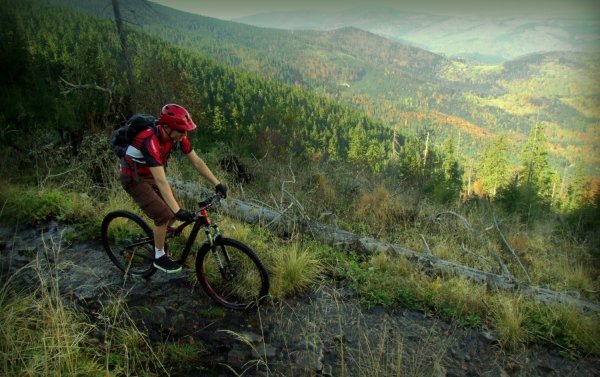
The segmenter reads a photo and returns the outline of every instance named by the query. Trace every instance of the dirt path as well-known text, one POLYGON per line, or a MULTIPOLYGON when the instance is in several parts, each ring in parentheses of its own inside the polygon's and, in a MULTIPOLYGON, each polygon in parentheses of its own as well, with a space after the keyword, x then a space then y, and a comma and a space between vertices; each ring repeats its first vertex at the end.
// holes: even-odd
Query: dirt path
MULTIPOLYGON (((400 309, 392 310, 377 308, 366 310, 359 307, 352 292, 332 283, 307 294, 277 303, 270 303, 257 312, 247 314, 223 310, 214 306, 204 293, 191 284, 188 271, 172 276, 158 273, 149 280, 131 279, 125 282, 106 256, 99 241, 69 245, 62 241, 63 227, 53 222, 43 228, 32 228, 16 231, 8 227, 0 227, 0 270, 5 276, 36 259, 60 269, 60 289, 64 297, 93 317, 103 302, 120 297, 127 302, 131 316, 142 326, 146 328, 151 339, 186 342, 201 345, 204 351, 196 357, 198 362, 177 366, 172 375, 191 376, 199 375, 220 376, 234 375, 226 365, 241 374, 246 369, 246 375, 295 376, 314 375, 347 376, 600 376, 600 362, 598 358, 575 359, 562 357, 559 351, 536 346, 511 355, 501 351, 492 332, 481 332, 461 327, 418 313, 400 309)), ((25 270, 23 281, 35 282, 35 276, 28 277, 25 270)))

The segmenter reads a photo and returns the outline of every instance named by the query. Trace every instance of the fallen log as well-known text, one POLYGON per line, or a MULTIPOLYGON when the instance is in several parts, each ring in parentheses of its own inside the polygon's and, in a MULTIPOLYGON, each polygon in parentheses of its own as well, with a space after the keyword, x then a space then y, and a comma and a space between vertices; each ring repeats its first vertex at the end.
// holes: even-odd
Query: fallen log
MULTIPOLYGON (((533 297, 539 301, 548 304, 562 303, 572 305, 583 310, 596 312, 600 311, 600 304, 584 300, 569 294, 531 285, 527 282, 517 281, 511 276, 490 273, 439 258, 432 254, 419 252, 406 248, 400 245, 380 241, 370 237, 362 237, 347 231, 314 221, 300 220, 293 219, 272 208, 268 208, 260 204, 230 198, 223 202, 222 207, 223 212, 229 216, 251 224, 259 224, 281 233, 289 234, 299 230, 310 235, 316 240, 341 249, 355 252, 366 255, 382 252, 391 253, 402 256, 428 273, 433 274, 458 275, 476 283, 486 284, 489 289, 514 292, 533 297)), ((212 192, 186 182, 173 181, 172 184, 179 194, 194 199, 200 199, 212 192)))

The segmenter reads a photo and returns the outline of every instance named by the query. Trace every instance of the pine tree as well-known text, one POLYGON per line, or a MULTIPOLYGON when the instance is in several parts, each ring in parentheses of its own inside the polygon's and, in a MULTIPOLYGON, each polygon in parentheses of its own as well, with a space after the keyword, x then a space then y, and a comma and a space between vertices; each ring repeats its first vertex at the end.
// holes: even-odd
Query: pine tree
POLYGON ((226 133, 227 125, 227 121, 224 114, 223 110, 218 106, 215 106, 215 107, 213 111, 212 128, 213 132, 217 135, 222 135, 226 133))
POLYGON ((542 198, 549 198, 551 194, 551 173, 548 160, 547 140, 544 134, 544 130, 541 123, 537 123, 532 130, 526 143, 521 153, 521 161, 523 169, 523 174, 524 184, 534 189, 542 198))
POLYGON ((350 137, 348 151, 348 157, 352 162, 357 163, 364 162, 366 154, 367 148, 367 135, 363 125, 360 123, 350 131, 350 137))
POLYGON ((503 136, 494 138, 491 144, 490 144, 485 147, 481 156, 481 162, 478 171, 478 177, 483 180, 483 185, 484 189, 490 196, 495 197, 499 188, 500 188, 507 184, 507 179, 509 172, 509 145, 507 139, 503 136))
POLYGON ((401 151, 400 168, 401 174, 405 177, 417 178, 421 176, 423 159, 422 158, 422 152, 425 144, 421 142, 419 138, 412 136, 407 138, 401 151))
POLYGON ((575 165, 575 173, 573 178, 568 188, 567 193, 567 205, 565 209, 568 211, 574 211, 580 209, 584 204, 586 198, 585 197, 587 190, 587 183, 585 175, 585 168, 583 163, 580 158, 575 165))
POLYGON ((369 144, 367 149, 365 158, 367 163, 371 169, 375 172, 381 172, 384 167, 386 162, 385 153, 385 148, 383 144, 376 141, 377 140, 372 140, 369 144))
POLYGON ((332 135, 328 140, 327 149, 327 151, 328 155, 330 160, 331 160, 335 161, 340 159, 339 150, 339 142, 338 138, 337 133, 334 129, 332 135))

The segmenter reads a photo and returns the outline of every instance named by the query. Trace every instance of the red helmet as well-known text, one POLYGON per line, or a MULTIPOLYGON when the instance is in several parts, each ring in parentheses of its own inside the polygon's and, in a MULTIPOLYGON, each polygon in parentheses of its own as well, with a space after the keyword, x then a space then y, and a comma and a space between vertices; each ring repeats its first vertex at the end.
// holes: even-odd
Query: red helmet
POLYGON ((161 110, 159 118, 159 123, 168 125, 172 129, 183 132, 187 131, 191 131, 197 128, 196 124, 192 120, 187 110, 183 107, 179 105, 175 104, 166 104, 161 110))

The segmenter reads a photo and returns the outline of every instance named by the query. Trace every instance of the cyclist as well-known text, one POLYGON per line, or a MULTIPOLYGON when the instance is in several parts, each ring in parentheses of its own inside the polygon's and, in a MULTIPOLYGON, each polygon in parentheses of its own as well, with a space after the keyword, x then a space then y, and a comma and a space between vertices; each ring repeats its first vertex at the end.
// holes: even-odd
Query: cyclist
POLYGON ((155 254, 154 267, 168 273, 179 272, 182 268, 165 253, 165 243, 167 228, 176 220, 185 221, 193 219, 194 215, 181 207, 166 177, 165 169, 171 149, 178 143, 180 149, 187 157, 196 170, 214 186, 217 193, 225 198, 227 194, 227 187, 216 178, 205 163, 192 148, 186 133, 196 129, 196 125, 185 108, 176 104, 166 104, 161 110, 156 130, 149 128, 137 134, 132 143, 128 146, 125 157, 121 160, 120 181, 123 187, 149 218, 154 221, 154 236, 155 254))

